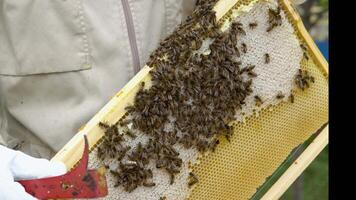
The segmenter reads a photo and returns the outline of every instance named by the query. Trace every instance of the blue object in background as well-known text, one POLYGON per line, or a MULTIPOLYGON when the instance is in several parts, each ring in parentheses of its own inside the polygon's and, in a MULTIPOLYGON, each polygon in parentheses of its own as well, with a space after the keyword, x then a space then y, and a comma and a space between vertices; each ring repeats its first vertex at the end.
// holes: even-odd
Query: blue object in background
POLYGON ((328 49, 328 40, 324 41, 316 41, 316 44, 327 61, 328 61, 329 54, 328 49))

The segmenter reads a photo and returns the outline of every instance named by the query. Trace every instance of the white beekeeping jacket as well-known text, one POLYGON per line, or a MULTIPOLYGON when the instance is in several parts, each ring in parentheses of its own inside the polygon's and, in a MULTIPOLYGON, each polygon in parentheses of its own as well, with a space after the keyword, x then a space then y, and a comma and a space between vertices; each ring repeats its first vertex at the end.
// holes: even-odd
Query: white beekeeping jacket
POLYGON ((133 77, 146 62, 149 54, 156 48, 160 40, 164 38, 183 18, 191 12, 195 4, 195 0, 41 0, 0 0, 0 142, 10 147, 14 147, 32 155, 49 158, 65 144, 101 107, 133 77))

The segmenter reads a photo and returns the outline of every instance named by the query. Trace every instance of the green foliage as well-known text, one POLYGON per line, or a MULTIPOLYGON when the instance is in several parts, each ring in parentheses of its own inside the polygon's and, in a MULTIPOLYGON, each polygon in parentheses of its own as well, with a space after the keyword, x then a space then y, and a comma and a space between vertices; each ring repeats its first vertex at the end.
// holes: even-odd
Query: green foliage
POLYGON ((328 7, 328 0, 319 0, 319 4, 323 9, 327 9, 328 7))

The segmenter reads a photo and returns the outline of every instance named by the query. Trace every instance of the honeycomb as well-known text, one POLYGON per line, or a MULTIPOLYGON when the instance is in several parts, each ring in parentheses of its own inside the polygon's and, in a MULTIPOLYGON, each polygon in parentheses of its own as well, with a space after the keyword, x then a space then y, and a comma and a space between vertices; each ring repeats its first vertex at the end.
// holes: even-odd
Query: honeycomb
MULTIPOLYGON (((199 176, 200 180, 199 184, 193 190, 189 199, 195 199, 199 200, 208 199, 250 199, 256 192, 257 188, 261 186, 266 180, 278 168, 291 152, 296 147, 307 139, 321 127, 324 123, 328 122, 328 80, 327 73, 322 67, 317 65, 315 59, 311 58, 307 60, 304 58, 301 62, 301 68, 308 70, 311 75, 315 77, 315 82, 308 90, 294 92, 295 100, 293 104, 285 102, 265 108, 259 112, 259 117, 251 116, 246 119, 245 123, 239 122, 234 122, 235 132, 230 143, 224 141, 219 145, 214 153, 200 159, 200 164, 193 166, 193 172, 199 176)), ((301 37, 301 33, 296 27, 296 22, 293 21, 282 1, 279 1, 280 6, 285 12, 295 30, 295 34, 302 43, 305 42, 301 37)), ((249 1, 239 1, 240 5, 249 3, 249 1)), ((313 55, 309 51, 308 55, 313 55)))
MULTIPOLYGON (((293 92, 295 99, 293 104, 289 102, 282 102, 277 104, 271 101, 265 106, 255 115, 249 116, 242 121, 239 120, 233 123, 235 132, 230 143, 223 140, 214 153, 208 154, 199 158, 199 163, 191 166, 192 171, 199 177, 199 182, 190 192, 189 199, 250 199, 256 192, 257 188, 261 186, 266 180, 283 162, 295 147, 302 143, 306 140, 324 124, 328 121, 328 80, 327 73, 313 56, 313 52, 308 51, 309 59, 304 58, 300 63, 300 67, 308 71, 311 75, 315 77, 315 83, 308 89, 304 91, 297 90, 293 92)), ((132 194, 124 194, 116 189, 109 188, 109 191, 114 191, 107 199, 116 199, 120 196, 126 199, 154 199, 158 196, 147 190, 140 188, 132 194)), ((293 33, 298 39, 300 43, 305 43, 298 28, 289 11, 282 0, 278 2, 284 12, 292 27, 293 33)), ((182 187, 177 187, 174 189, 170 189, 174 198, 167 199, 179 199, 186 196, 186 189, 182 187)), ((254 0, 242 0, 237 3, 234 8, 237 9, 242 5, 247 5, 254 0)), ((91 166, 94 167, 101 164, 95 162, 95 149, 91 154, 91 166)), ((290 85, 283 85, 284 91, 290 91, 290 85)), ((181 177, 187 177, 186 170, 181 177)), ((223 19, 228 20, 229 13, 223 19)), ((188 152, 187 155, 192 155, 192 152, 188 152)), ((265 1, 260 0, 258 4, 265 1)), ((163 181, 166 177, 161 177, 163 181)), ((246 110, 250 112, 251 108, 246 110)))
POLYGON ((312 87, 303 92, 296 92, 294 104, 284 102, 277 105, 266 108, 259 113, 259 117, 252 116, 247 118, 245 123, 234 123, 235 133, 231 139, 231 143, 225 142, 218 146, 214 153, 202 158, 199 165, 193 166, 193 171, 200 177, 199 182, 192 192, 190 199, 249 199, 266 180, 279 166, 284 161, 294 148, 306 140, 325 123, 328 121, 328 82, 322 69, 318 68, 312 60, 308 61, 302 61, 302 68, 309 70, 316 80, 312 87))

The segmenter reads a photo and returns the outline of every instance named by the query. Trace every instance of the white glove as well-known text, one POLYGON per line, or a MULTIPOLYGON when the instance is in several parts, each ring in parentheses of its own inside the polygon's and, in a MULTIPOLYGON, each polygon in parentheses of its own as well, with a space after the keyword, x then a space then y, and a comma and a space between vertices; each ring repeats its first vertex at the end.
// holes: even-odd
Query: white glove
POLYGON ((67 172, 66 166, 62 163, 58 162, 51 162, 45 159, 41 159, 32 157, 25 154, 19 151, 12 150, 0 145, 0 200, 35 200, 36 198, 32 197, 30 194, 26 193, 22 185, 14 181, 18 180, 33 179, 54 176, 61 175, 67 172))

